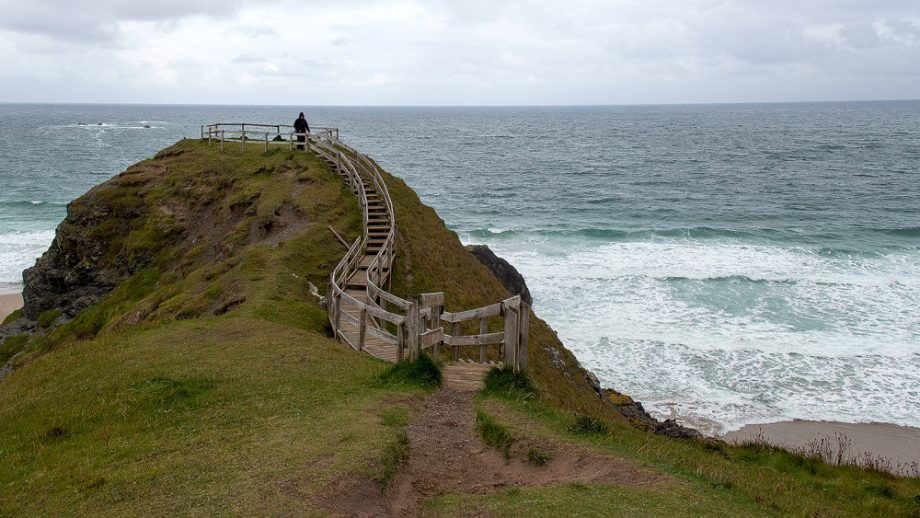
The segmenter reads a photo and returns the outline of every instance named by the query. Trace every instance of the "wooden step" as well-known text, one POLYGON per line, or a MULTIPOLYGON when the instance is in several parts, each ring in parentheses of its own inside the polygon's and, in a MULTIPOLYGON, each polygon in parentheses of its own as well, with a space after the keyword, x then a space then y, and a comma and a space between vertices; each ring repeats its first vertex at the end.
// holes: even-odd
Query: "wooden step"
POLYGON ((481 390, 484 385, 483 381, 485 376, 492 367, 490 364, 471 363, 463 361, 447 363, 442 369, 442 385, 446 388, 459 391, 476 391, 481 390))

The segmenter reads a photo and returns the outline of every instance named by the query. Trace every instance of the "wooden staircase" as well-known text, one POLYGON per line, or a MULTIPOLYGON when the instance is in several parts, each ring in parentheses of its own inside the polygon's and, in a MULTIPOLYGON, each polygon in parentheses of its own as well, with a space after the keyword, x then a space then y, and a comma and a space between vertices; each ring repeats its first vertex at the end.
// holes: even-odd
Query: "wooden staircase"
POLYGON ((372 164, 359 175, 354 163, 363 161, 362 166, 368 165, 367 161, 352 150, 354 157, 340 152, 344 144, 336 140, 334 149, 326 148, 319 154, 333 171, 337 172, 352 189, 365 213, 364 221, 363 246, 355 243, 333 273, 333 295, 330 316, 340 340, 379 359, 396 363, 406 351, 406 340, 412 340, 417 352, 432 346, 437 357, 440 344, 455 347, 452 355, 455 359, 442 367, 442 387, 457 391, 477 391, 483 388, 485 375, 494 367, 502 367, 502 363, 485 361, 484 346, 502 343, 501 351, 504 358, 506 347, 503 338, 513 337, 511 348, 516 351, 523 338, 523 359, 513 364, 516 369, 526 367, 526 351, 527 307, 516 297, 485 307, 453 314, 443 312, 443 293, 425 294, 411 303, 384 291, 384 285, 389 281, 395 243, 393 234, 394 218, 389 209, 392 205, 385 185, 372 164), (505 333, 487 333, 486 318, 514 313, 510 328, 505 316, 505 333), (480 345, 480 361, 457 359, 460 345, 480 345), (459 322, 480 318, 479 334, 463 336, 459 333, 459 322), (453 318, 450 337, 446 331, 448 327, 437 324, 442 318, 453 318), (385 309, 384 301, 400 307, 403 313, 393 313, 385 309), (419 330, 415 323, 423 324, 419 314, 423 308, 428 322, 419 330), (380 299, 371 300, 371 295, 380 299))

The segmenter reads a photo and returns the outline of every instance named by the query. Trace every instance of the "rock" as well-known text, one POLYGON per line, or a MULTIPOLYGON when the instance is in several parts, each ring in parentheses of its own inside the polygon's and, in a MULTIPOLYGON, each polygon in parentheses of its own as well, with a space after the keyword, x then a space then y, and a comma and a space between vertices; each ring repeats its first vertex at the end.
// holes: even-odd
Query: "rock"
POLYGON ((656 426, 654 430, 655 434, 673 438, 686 439, 693 439, 703 437, 697 430, 680 425, 673 419, 667 419, 656 426))
POLYGON ((507 261, 495 255, 487 245, 469 245, 465 248, 472 253, 482 264, 486 266, 501 283, 512 295, 520 295, 528 305, 532 305, 532 298, 523 276, 507 261))
POLYGON ((651 431, 657 435, 661 435, 673 438, 688 439, 702 438, 702 434, 694 429, 680 425, 673 419, 659 421, 650 415, 644 408, 641 403, 634 400, 629 396, 612 389, 603 389, 609 400, 623 416, 627 418, 633 425, 639 428, 651 431))
POLYGON ((104 297, 124 279, 146 266, 153 259, 148 256, 140 256, 129 260, 121 255, 116 239, 129 233, 128 223, 131 218, 144 216, 143 202, 138 199, 135 205, 128 203, 129 197, 102 197, 108 183, 99 186, 68 206, 68 214, 56 231, 56 235, 50 247, 36 262, 34 266, 23 272, 23 317, 35 322, 42 313, 51 310, 58 310, 66 322, 104 297))
POLYGON ((597 395, 602 397, 603 395, 601 386, 599 380, 595 374, 589 370, 585 369, 585 378, 594 390, 597 395))

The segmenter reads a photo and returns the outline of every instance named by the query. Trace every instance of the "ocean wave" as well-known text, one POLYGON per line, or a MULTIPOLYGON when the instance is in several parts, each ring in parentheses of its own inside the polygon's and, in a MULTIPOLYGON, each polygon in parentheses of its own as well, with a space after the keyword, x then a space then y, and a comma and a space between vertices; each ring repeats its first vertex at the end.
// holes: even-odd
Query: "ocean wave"
POLYGON ((542 229, 505 229, 499 230, 488 228, 473 229, 467 232, 470 236, 484 239, 491 238, 511 238, 530 235, 550 237, 580 237, 613 241, 626 240, 639 240, 659 237, 664 238, 715 239, 726 239, 741 240, 780 236, 789 232, 772 229, 738 230, 707 227, 643 229, 631 230, 604 228, 586 228, 566 230, 542 229))
POLYGON ((42 209, 50 207, 66 207, 68 203, 42 200, 14 200, 12 201, 0 201, 0 209, 6 208, 23 209, 42 209))
POLYGON ((889 228, 869 229, 876 232, 899 237, 920 237, 920 227, 906 227, 902 228, 889 228))

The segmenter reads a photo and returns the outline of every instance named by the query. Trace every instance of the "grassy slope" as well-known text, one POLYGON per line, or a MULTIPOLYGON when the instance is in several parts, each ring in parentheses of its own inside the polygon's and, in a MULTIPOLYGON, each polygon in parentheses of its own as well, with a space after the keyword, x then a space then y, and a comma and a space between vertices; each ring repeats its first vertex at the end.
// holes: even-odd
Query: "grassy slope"
MULTIPOLYGON (((387 478, 401 436, 390 408, 404 398, 424 395, 424 388, 379 381, 387 365, 343 348, 324 335, 324 312, 307 293, 308 280, 325 292, 325 275, 343 251, 325 226, 331 223, 350 237, 357 234, 358 216, 353 200, 337 178, 308 156, 277 151, 264 155, 257 148, 220 154, 199 143, 181 142, 158 159, 144 162, 74 205, 114 195, 116 190, 149 189, 131 203, 205 211, 228 224, 210 226, 193 245, 187 237, 198 227, 179 217, 174 240, 144 245, 157 259, 80 318, 30 346, 27 364, 0 383, 0 514, 202 514, 298 514, 315 512, 319 491, 342 474, 387 478), (278 246, 260 237, 259 222, 295 205, 310 223, 278 246), (132 188, 124 179, 149 174, 155 180, 132 188), (220 317, 228 302, 242 301, 220 317)), ((847 468, 835 468, 772 450, 718 447, 665 439, 635 430, 610 414, 583 379, 573 359, 543 322, 534 321, 531 337, 531 373, 542 396, 536 401, 485 398, 477 404, 518 438, 530 436, 575 443, 623 457, 674 479, 674 483, 649 487, 563 485, 539 489, 507 490, 491 496, 447 495, 429 504, 433 514, 462 514, 481 508, 499 515, 605 513, 708 515, 907 515, 920 511, 920 483, 847 468), (575 411, 605 417, 610 432, 596 437, 568 433, 575 411), (553 369, 550 350, 556 350, 563 369, 553 369)), ((402 181, 389 179, 400 226, 401 246, 394 291, 408 295, 444 289, 451 310, 489 304, 508 295, 402 181)), ((136 237, 119 242, 113 258, 144 241, 136 237)))
MULTIPOLYGON (((221 154, 199 143, 184 141, 88 193, 70 207, 78 211, 114 200, 134 213, 155 214, 169 208, 171 224, 180 227, 168 240, 143 245, 156 259, 80 317, 30 345, 20 367, 0 385, 0 514, 57 514, 104 510, 111 514, 238 513, 250 515, 316 510, 313 493, 343 472, 378 476, 396 432, 376 415, 393 399, 425 391, 377 381, 386 364, 346 350, 325 336, 326 313, 308 293, 308 281, 325 293, 327 274, 344 250, 326 226, 331 224, 348 237, 358 235, 360 218, 353 197, 318 160, 277 150, 266 155, 255 149, 221 154), (278 245, 260 230, 260 223, 286 211, 293 206, 309 224, 278 245), (196 221, 195 212, 207 215, 206 222, 196 221)), ((114 262, 131 255, 141 240, 130 234, 113 239, 110 254, 114 262)), ((128 220, 126 228, 144 229, 145 225, 128 220)))

